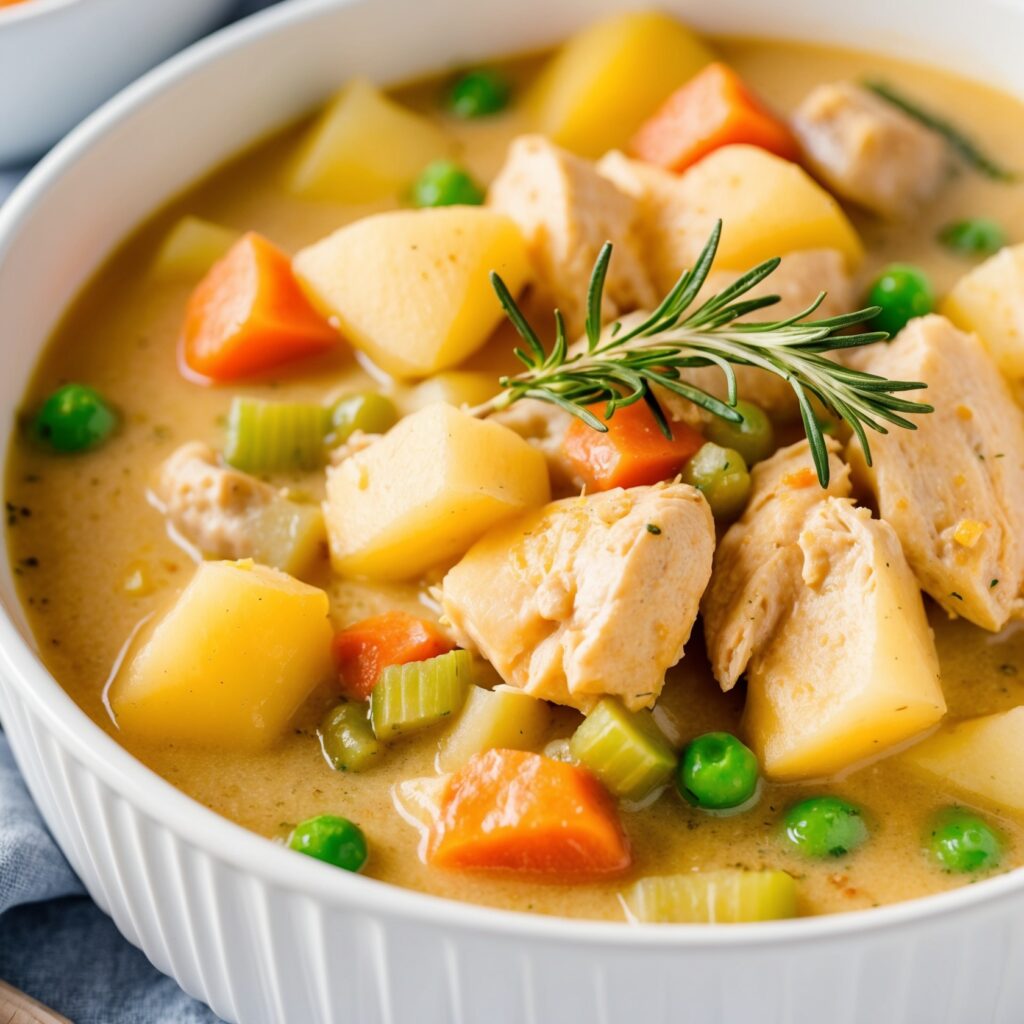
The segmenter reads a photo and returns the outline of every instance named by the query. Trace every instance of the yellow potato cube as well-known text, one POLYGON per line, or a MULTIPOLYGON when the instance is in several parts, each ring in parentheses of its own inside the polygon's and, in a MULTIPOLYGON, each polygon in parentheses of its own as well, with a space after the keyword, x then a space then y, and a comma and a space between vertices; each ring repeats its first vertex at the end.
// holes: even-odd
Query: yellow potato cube
POLYGON ((305 197, 348 203, 369 202, 396 195, 413 182, 422 169, 433 160, 448 155, 450 146, 445 134, 427 119, 399 105, 366 80, 360 78, 352 81, 331 103, 311 130, 292 177, 292 190, 305 197))
POLYGON ((406 417, 377 443, 328 470, 325 510, 332 563, 341 575, 405 580, 461 555, 490 527, 549 501, 549 481, 544 456, 511 430, 492 422, 475 419, 447 405, 437 404, 406 417))
POLYGON ((488 275, 493 270, 500 274, 512 293, 517 294, 528 280, 529 264, 524 240, 514 222, 504 215, 478 207, 449 207, 386 213, 365 218, 298 252, 293 264, 297 276, 316 304, 336 319, 343 335, 387 372, 400 377, 425 377, 457 364, 482 346, 503 316, 488 275))
POLYGON ((536 127, 559 145, 585 156, 595 158, 613 148, 624 147, 636 130, 671 93, 715 58, 712 52, 690 30, 670 16, 655 12, 631 12, 600 20, 573 36, 547 64, 523 102, 536 127))
POLYGON ((848 269, 855 269, 863 257, 863 248, 855 230, 836 200, 799 166, 755 146, 738 144, 719 148, 687 170, 679 178, 677 230, 689 244, 687 265, 694 263, 718 218, 724 223, 716 264, 719 269, 745 270, 768 258, 806 249, 836 249, 844 255, 848 269))
POLYGON ((1024 707, 1017 707, 1007 711, 945 725, 930 737, 906 751, 901 758, 902 762, 915 770, 956 790, 969 799, 978 799, 992 804, 1002 810, 1020 813, 1024 812, 1024 707))
POLYGON ((188 215, 180 219, 167 234, 154 260, 152 269, 155 276, 160 279, 198 280, 229 250, 241 233, 195 216, 188 215))
POLYGON ((1012 380, 1024 379, 1024 244, 1005 248, 960 278, 943 301, 940 311, 961 329, 977 333, 1004 375, 1012 380))
POLYGON ((497 375, 475 371, 454 370, 439 373, 404 391, 398 398, 398 404, 403 413, 407 414, 440 402, 459 408, 481 404, 498 394, 501 390, 497 375))
POLYGON ((290 575, 303 578, 321 562, 326 544, 326 534, 322 510, 319 505, 296 502, 283 497, 278 497, 262 507, 251 522, 251 533, 253 540, 252 556, 257 562, 277 568, 290 575))
POLYGON ((309 693, 331 673, 331 628, 328 618, 329 603, 326 593, 278 571, 249 561, 202 563, 181 595, 126 661, 112 687, 109 699, 119 728, 128 736, 158 743, 176 743, 220 749, 250 751, 264 749, 277 740, 309 693))
POLYGON ((531 750, 540 745, 550 724, 551 714, 549 704, 519 689, 502 685, 494 689, 472 688, 458 718, 441 741, 437 765, 442 772, 453 771, 462 766, 475 754, 498 748, 505 749, 531 750))
POLYGON ((829 498, 810 514, 799 540, 803 559, 802 588, 796 593, 791 610, 764 651, 753 659, 747 669, 748 690, 743 727, 769 779, 785 781, 830 775, 883 752, 934 725, 945 712, 938 661, 919 589, 892 528, 842 499, 829 498))

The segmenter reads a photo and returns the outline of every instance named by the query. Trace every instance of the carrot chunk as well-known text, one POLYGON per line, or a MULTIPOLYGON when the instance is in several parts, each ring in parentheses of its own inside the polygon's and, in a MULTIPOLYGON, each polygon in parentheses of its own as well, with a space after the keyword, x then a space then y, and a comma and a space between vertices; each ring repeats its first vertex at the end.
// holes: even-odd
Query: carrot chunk
POLYGON ((364 700, 368 698, 382 671, 387 667, 430 659, 452 650, 453 646, 433 624, 402 611, 392 611, 369 618, 340 631, 334 636, 333 651, 341 690, 349 699, 364 700))
POLYGON ((631 863, 630 851, 611 799, 596 778, 584 769, 525 751, 495 749, 476 755, 450 778, 442 800, 439 817, 432 825, 427 844, 427 858, 430 864, 446 868, 510 870, 525 873, 567 876, 593 876, 625 870, 631 863))
POLYGON ((338 333, 314 308, 294 278, 289 257, 260 235, 251 231, 238 240, 197 285, 188 301, 181 345, 181 357, 189 371, 214 381, 227 381, 261 372, 282 364, 330 348, 338 342, 338 333))
MULTIPOLYGON (((674 476, 703 443, 703 438, 697 431, 683 423, 672 423, 672 439, 665 438, 648 406, 641 401, 619 408, 607 422, 608 432, 602 433, 575 418, 569 427, 562 442, 563 452, 589 489, 600 491, 618 487, 629 487, 652 484, 674 476)), ((605 404, 599 403, 589 408, 599 418, 603 418, 605 404)))
POLYGON ((714 63, 707 66, 668 98, 657 112, 640 127, 630 143, 632 154, 643 160, 677 172, 682 171, 712 151, 726 145, 743 143, 757 146, 786 159, 797 160, 799 153, 797 143, 788 126, 771 112, 748 89, 736 73, 724 63, 714 63))

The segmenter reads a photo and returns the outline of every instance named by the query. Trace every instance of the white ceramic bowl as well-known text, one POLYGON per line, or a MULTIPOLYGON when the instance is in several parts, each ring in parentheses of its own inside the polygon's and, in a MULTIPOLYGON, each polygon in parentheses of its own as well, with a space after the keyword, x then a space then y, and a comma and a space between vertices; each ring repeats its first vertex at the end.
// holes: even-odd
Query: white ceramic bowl
MULTIPOLYGON (((446 902, 353 876, 293 854, 210 813, 143 768, 84 716, 41 666, 15 598, 11 569, 0 564, 0 713, 29 785, 57 839, 97 901, 155 964, 229 1020, 253 1024, 352 1022, 356 1024, 625 1024, 812 1024, 937 1024, 970 1021, 1020 1024, 1024 1016, 1024 875, 1020 871, 925 900, 843 916, 733 927, 638 927, 549 919, 446 902)), ((0 331, 4 372, 0 376, 0 443, 5 444, 31 368, 59 313, 106 254, 154 206, 252 139, 310 106, 348 76, 361 71, 384 81, 555 41, 601 12, 630 6, 632 0, 522 0, 500 5, 466 0, 295 0, 198 45, 157 70, 109 104, 56 149, 0 212, 0 331)), ((998 0, 873 0, 839 5, 813 0, 675 0, 665 3, 701 29, 849 42, 957 68, 1024 94, 1024 9, 998 0)))
POLYGON ((237 0, 35 0, 0 9, 0 168, 38 155, 111 95, 163 59, 219 23, 237 0))

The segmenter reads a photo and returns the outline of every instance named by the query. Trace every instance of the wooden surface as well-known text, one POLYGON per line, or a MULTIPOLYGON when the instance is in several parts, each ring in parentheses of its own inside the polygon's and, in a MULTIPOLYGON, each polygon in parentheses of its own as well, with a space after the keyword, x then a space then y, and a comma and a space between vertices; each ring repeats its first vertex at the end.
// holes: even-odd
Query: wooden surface
POLYGON ((0 1024, 73 1024, 68 1019, 50 1010, 42 1004, 0 980, 0 1024))

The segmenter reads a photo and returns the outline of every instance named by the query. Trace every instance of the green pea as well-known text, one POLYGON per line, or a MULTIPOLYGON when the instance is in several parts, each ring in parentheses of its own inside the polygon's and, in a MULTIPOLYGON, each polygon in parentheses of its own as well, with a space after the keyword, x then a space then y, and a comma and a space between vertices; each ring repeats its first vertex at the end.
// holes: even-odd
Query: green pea
POLYGON ((501 111, 507 106, 511 93, 509 82, 504 76, 494 70, 480 69, 464 73, 453 82, 447 97, 447 106, 451 113, 460 118, 474 118, 491 115, 501 111))
POLYGON ((446 160, 437 160, 428 165, 421 173, 413 185, 412 194, 413 205, 419 208, 459 205, 481 205, 484 200, 484 192, 464 169, 456 163, 446 160))
POLYGON ((868 305, 880 307, 880 311, 870 324, 872 329, 886 332, 894 337, 911 319, 925 315, 934 310, 935 298, 931 282, 925 273, 911 264, 890 264, 872 283, 867 298, 868 305))
POLYGON ((759 406, 743 400, 738 400, 734 409, 743 417, 741 422, 734 423, 720 417, 713 417, 705 432, 708 439, 721 447, 734 449, 740 453, 748 467, 768 457, 774 449, 774 431, 771 421, 759 406))
POLYGON ((1002 841, 999 833, 979 816, 963 808, 952 807, 938 813, 933 820, 929 838, 928 852, 932 860, 944 870, 954 873, 970 873, 995 867, 999 864, 1002 854, 1002 841))
POLYGON ((837 797, 821 796, 804 800, 791 807, 783 818, 784 833, 789 842, 807 857, 815 858, 840 857, 852 852, 862 845, 869 837, 869 830, 859 807, 837 797))
POLYGON ((706 442, 686 464, 682 473, 683 481, 699 489, 707 500, 716 519, 729 520, 736 517, 742 510, 748 498, 750 489, 750 477, 745 460, 737 450, 706 442))
POLYGON ((331 411, 331 427, 327 442, 333 446, 343 443, 357 430, 370 434, 383 434, 397 422, 398 414, 394 404, 386 397, 374 392, 361 392, 343 396, 336 402, 331 411))
POLYGON ((77 453, 98 446, 113 432, 118 423, 118 416, 98 392, 91 387, 72 383, 60 388, 48 397, 36 415, 32 424, 32 433, 40 441, 56 451, 63 453, 77 453))
POLYGON ((677 768, 676 781, 679 792, 689 802, 705 809, 725 809, 740 806, 752 798, 757 788, 759 769, 757 758, 750 749, 732 734, 724 732, 711 732, 698 737, 687 745, 677 768))
POLYGON ((357 872, 364 866, 368 854, 366 840, 360 828, 347 819, 329 814, 324 814, 309 819, 297 825, 288 840, 288 845, 292 849, 345 870, 357 872))
POLYGON ((942 228, 938 236, 941 243, 954 252, 968 256, 988 256, 994 254, 1007 244, 1006 234, 999 224, 988 218, 979 217, 967 219, 951 223, 942 228))

